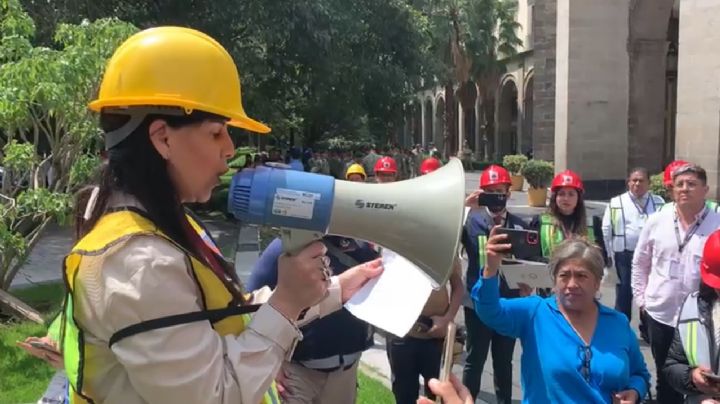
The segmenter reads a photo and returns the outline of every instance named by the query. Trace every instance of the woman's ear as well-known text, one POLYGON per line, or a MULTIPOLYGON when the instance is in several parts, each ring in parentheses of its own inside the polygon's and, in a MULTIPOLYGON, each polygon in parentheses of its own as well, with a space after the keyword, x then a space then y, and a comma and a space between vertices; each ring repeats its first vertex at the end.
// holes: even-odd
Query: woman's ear
POLYGON ((161 119, 157 119, 150 123, 148 130, 149 132, 149 137, 151 142, 159 154, 166 160, 168 160, 170 156, 170 151, 168 127, 167 122, 161 119))

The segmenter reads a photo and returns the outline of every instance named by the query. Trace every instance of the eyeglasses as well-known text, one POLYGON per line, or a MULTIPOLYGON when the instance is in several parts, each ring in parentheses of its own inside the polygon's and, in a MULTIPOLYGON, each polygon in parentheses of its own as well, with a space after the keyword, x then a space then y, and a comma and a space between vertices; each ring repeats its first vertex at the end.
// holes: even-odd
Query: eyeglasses
POLYGON ((591 346, 586 345, 581 347, 582 353, 581 351, 582 359, 581 357, 582 362, 581 373, 584 379, 588 382, 590 382, 591 371, 590 367, 592 356, 591 346))

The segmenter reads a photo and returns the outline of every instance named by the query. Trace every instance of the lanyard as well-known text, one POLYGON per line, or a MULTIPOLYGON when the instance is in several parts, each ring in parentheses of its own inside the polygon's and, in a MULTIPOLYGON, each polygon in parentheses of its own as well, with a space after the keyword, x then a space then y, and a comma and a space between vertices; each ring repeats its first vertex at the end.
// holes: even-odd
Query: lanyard
POLYGON ((634 198, 631 193, 628 193, 628 195, 641 216, 647 216, 647 209, 651 198, 652 197, 648 194, 644 207, 641 208, 639 203, 639 199, 634 198))
POLYGON ((698 229, 710 211, 706 208, 703 214, 687 232, 683 241, 681 243, 678 221, 678 215, 675 211, 674 220, 674 226, 676 238, 678 245, 680 254, 682 253, 684 248, 695 233, 698 229))

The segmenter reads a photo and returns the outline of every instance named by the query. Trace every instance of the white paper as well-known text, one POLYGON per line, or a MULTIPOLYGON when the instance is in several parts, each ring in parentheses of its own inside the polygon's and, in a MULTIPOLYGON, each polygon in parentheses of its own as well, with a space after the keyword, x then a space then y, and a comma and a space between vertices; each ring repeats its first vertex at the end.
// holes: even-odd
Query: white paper
POLYGON ((420 314, 432 291, 432 282, 419 268, 403 257, 384 248, 382 253, 384 272, 377 278, 370 281, 362 288, 345 304, 345 308, 358 318, 397 336, 402 337, 408 333, 420 314))
POLYGON ((547 264, 538 262, 519 260, 504 260, 500 266, 500 270, 511 289, 515 289, 519 288, 518 283, 523 283, 534 288, 552 288, 554 285, 547 264))

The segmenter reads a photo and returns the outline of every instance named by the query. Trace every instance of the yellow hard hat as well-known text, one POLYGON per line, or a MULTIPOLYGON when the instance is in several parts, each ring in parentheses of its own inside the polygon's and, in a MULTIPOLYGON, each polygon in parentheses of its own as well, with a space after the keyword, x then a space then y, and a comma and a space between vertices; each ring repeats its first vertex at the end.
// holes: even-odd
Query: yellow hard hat
POLYGON ((355 164, 350 165, 347 170, 345 175, 345 179, 347 179, 353 174, 361 174, 364 179, 367 178, 366 172, 365 171, 363 167, 359 164, 355 163, 355 164))
POLYGON ((268 133, 271 128, 246 116, 242 103, 240 80, 236 65, 227 51, 216 41, 204 33, 188 28, 166 26, 148 29, 131 36, 115 52, 108 64, 100 88, 98 98, 89 104, 90 109, 98 112, 105 108, 123 108, 135 106, 158 106, 182 108, 188 114, 196 109, 228 118, 229 125, 261 133, 268 133))

